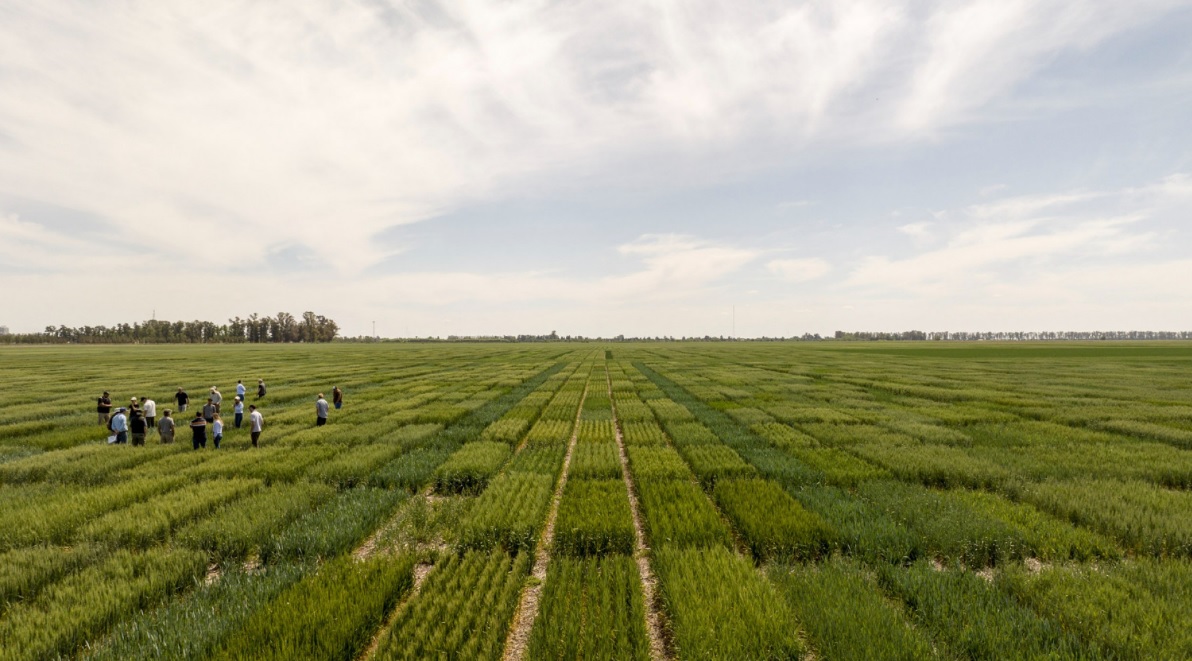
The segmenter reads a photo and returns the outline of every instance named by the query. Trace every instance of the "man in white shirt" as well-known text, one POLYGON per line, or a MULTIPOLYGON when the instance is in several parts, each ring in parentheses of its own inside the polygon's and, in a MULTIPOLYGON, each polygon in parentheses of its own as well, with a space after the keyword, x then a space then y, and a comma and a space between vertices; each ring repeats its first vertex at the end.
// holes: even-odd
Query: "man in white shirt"
POLYGON ((252 447, 258 447, 258 442, 263 426, 263 417, 255 405, 249 405, 250 413, 249 418, 252 447))
POLYGON ((210 398, 215 407, 215 412, 220 412, 220 404, 222 400, 222 396, 216 387, 212 385, 211 390, 210 398))
POLYGON ((322 426, 326 424, 329 410, 329 405, 322 393, 319 393, 316 401, 316 413, 317 417, 316 422, 316 426, 322 426))
POLYGON ((140 401, 143 414, 146 420, 148 430, 152 431, 156 429, 156 404, 154 400, 142 396, 140 401))
POLYGON ((236 396, 239 397, 241 401, 244 401, 246 392, 246 388, 242 382, 242 380, 238 380, 236 387, 236 396))

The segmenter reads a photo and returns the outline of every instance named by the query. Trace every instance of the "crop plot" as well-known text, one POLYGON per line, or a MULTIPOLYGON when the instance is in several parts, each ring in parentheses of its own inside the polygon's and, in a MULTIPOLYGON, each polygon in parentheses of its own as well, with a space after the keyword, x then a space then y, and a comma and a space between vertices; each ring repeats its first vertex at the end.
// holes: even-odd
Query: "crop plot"
POLYGON ((1158 345, 949 345, 883 343, 413 344, 246 347, 0 347, 0 394, 13 404, 0 412, 0 660, 60 658, 559 659, 790 659, 809 652, 822 659, 1017 658, 1189 658, 1192 646, 1185 624, 1192 616, 1192 388, 1192 349, 1175 342, 1158 345), (260 447, 252 449, 247 430, 227 424, 221 449, 192 450, 185 428, 173 445, 109 446, 88 407, 97 392, 154 396, 161 410, 181 384, 193 394, 259 377, 271 383, 260 447), (321 428, 313 424, 313 395, 343 387, 347 403, 321 428))

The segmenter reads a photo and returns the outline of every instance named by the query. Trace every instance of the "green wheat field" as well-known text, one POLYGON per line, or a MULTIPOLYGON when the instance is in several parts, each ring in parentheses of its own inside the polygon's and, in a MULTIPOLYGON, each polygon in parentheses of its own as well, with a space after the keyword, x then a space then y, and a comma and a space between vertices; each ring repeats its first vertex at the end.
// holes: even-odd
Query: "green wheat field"
POLYGON ((1188 659, 1192 653, 1192 350, 1187 343, 738 343, 355 344, 264 346, 0 347, 0 659, 794 659, 1188 659), (192 450, 185 416, 170 446, 151 433, 144 447, 107 445, 94 400, 106 389, 118 405, 134 395, 156 399, 159 418, 180 386, 196 399, 216 384, 229 402, 238 378, 254 393, 258 377, 268 383, 260 448, 251 448, 247 428, 233 429, 227 402, 223 447, 192 450), (315 427, 315 395, 339 385, 346 399, 324 427, 315 427))

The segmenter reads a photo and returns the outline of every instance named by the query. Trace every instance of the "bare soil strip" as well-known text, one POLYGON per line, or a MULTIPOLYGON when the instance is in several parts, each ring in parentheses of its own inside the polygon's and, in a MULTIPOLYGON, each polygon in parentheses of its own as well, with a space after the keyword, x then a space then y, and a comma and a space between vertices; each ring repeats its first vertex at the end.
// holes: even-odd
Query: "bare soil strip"
MULTIPOLYGON (((618 447, 624 481, 627 486, 635 534, 635 546, 634 557, 637 564, 642 585, 646 622, 646 628, 650 643, 651 659, 657 661, 673 659, 665 633, 668 629, 664 625, 664 614, 660 606, 660 600, 657 590, 657 580, 652 570, 649 555, 649 548, 646 543, 638 494, 629 469, 626 449, 614 400, 613 413, 615 436, 618 447)), ((610 401, 613 397, 611 378, 606 371, 610 401)))
MULTIPOLYGON (((375 554, 380 538, 397 524, 408 501, 403 501, 396 509, 390 519, 384 523, 358 548, 352 552, 353 558, 360 563, 375 554)), ((431 495, 432 485, 423 490, 420 494, 413 496, 413 498, 424 498, 429 501, 433 496, 431 495)))
POLYGON ((580 399, 572 435, 569 441, 560 477, 553 496, 544 528, 537 545, 532 573, 533 580, 523 589, 512 627, 506 641, 503 657, 503 661, 520 661, 525 658, 528 648, 529 636, 538 613, 542 589, 545 584, 549 559, 549 549, 553 541, 555 523, 564 489, 567 481, 572 454, 578 438, 578 428, 587 392, 587 385, 580 399))
POLYGON ((414 583, 408 595, 394 607, 392 611, 386 617, 382 624, 375 633, 369 644, 358 657, 358 661, 364 661, 374 656, 381 642, 395 624, 398 615, 407 603, 417 597, 429 573, 434 569, 434 565, 425 563, 416 564, 413 571, 414 583))

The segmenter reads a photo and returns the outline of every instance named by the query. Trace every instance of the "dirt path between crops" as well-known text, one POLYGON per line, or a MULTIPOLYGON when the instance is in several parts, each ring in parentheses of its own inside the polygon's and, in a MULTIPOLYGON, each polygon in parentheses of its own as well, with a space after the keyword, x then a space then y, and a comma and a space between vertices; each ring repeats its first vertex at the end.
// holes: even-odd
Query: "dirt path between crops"
MULTIPOLYGON (((646 543, 638 493, 629 468, 626 448, 614 400, 613 407, 613 415, 615 434, 622 468, 623 478, 627 486, 635 534, 635 546, 634 555, 638 568, 643 590, 647 634, 649 639, 651 660, 657 661, 673 659, 665 633, 668 629, 664 625, 664 616, 657 589, 657 580, 652 570, 649 554, 649 548, 646 543)), ((606 370, 610 400, 613 400, 611 380, 606 370)))
POLYGON ((564 459, 562 471, 553 496, 544 528, 536 549, 535 560, 531 574, 534 580, 523 590, 510 632, 506 641, 503 657, 503 661, 520 661, 526 657, 530 633, 534 622, 538 614, 542 590, 545 584, 549 559, 549 549, 553 541, 555 524, 565 485, 567 481, 572 453, 577 443, 579 423, 588 390, 586 385, 580 399, 573 430, 564 459))

